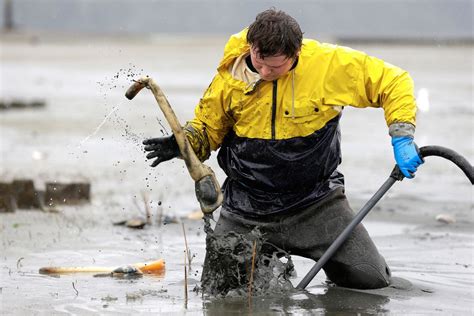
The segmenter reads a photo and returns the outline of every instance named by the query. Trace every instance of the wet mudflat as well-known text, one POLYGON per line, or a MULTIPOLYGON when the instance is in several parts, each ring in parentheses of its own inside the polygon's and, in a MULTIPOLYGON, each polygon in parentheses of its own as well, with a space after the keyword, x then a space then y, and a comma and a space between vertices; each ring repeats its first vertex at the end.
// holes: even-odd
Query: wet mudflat
MULTIPOLYGON (((472 188, 463 174, 448 162, 437 158, 428 158, 414 180, 397 183, 369 215, 364 223, 396 277, 393 286, 382 290, 360 291, 327 286, 322 271, 305 291, 259 297, 232 297, 204 300, 198 290, 205 250, 205 234, 202 220, 190 220, 187 215, 199 209, 194 194, 194 186, 182 162, 177 160, 152 169, 145 160, 140 142, 143 138, 169 133, 169 129, 151 95, 144 92, 133 101, 126 100, 123 95, 132 78, 146 74, 153 76, 162 87, 182 122, 192 117, 194 106, 211 79, 224 45, 225 38, 198 39, 159 37, 143 40, 78 38, 74 40, 48 36, 36 37, 2 37, 1 97, 7 100, 45 100, 45 108, 9 110, 0 113, 0 178, 4 181, 24 178, 33 179, 38 189, 46 182, 87 181, 91 183, 91 203, 77 206, 60 206, 60 213, 48 213, 36 210, 18 210, 14 213, 1 214, 0 297, 2 314, 104 314, 157 313, 221 315, 225 313, 281 314, 333 314, 343 312, 369 314, 473 314, 474 293, 472 188), (158 259, 166 259, 165 275, 147 275, 136 279, 96 277, 91 274, 75 274, 56 276, 40 275, 38 269, 45 266, 119 266, 158 259), (141 192, 149 194, 153 222, 141 231, 113 225, 117 221, 145 215, 141 192), (181 222, 185 225, 189 249, 193 256, 188 276, 188 301, 184 294, 184 241, 181 222), (457 221, 449 224, 434 220, 438 214, 449 214, 457 221), (157 220, 160 213, 176 220, 165 225, 157 220)), ((362 46, 352 46, 381 57, 410 71, 414 78, 420 101, 429 101, 429 111, 419 111, 416 137, 418 145, 441 145, 454 149, 473 162, 472 131, 472 68, 472 46, 362 46)), ((393 159, 382 111, 371 109, 361 110, 347 108, 342 119, 343 149, 342 172, 346 175, 347 193, 355 210, 359 209, 384 181, 392 169, 393 159)), ((290 279, 295 286, 314 263, 309 260, 293 256, 297 276, 290 279)), ((212 155, 209 162, 222 183, 224 178, 212 155)))

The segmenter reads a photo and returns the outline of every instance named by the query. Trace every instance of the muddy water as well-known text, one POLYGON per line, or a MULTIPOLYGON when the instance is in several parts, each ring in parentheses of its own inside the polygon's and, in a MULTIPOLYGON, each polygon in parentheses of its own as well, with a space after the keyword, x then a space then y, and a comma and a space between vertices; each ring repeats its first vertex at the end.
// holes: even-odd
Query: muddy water
MULTIPOLYGON (((380 251, 384 255, 396 278, 392 287, 371 291, 359 291, 327 286, 324 273, 320 273, 305 291, 251 298, 204 298, 192 289, 199 287, 205 251, 205 235, 202 221, 188 220, 186 216, 199 208, 194 196, 194 186, 181 161, 170 162, 155 169, 149 168, 143 156, 141 138, 167 134, 167 129, 151 95, 145 91, 130 103, 123 95, 130 82, 129 72, 135 75, 150 74, 159 82, 183 122, 191 117, 194 106, 211 79, 225 39, 158 38, 144 41, 43 38, 33 41, 21 38, 2 38, 1 96, 7 99, 45 99, 47 106, 42 110, 0 112, 0 179, 32 178, 40 190, 46 181, 88 180, 92 185, 92 202, 88 205, 63 207, 59 213, 19 210, 13 214, 1 214, 0 285, 1 310, 3 314, 104 314, 159 313, 220 315, 231 312, 270 314, 390 313, 395 314, 473 314, 474 293, 472 188, 456 168, 439 159, 427 159, 414 180, 397 183, 369 215, 366 225, 380 251), (52 276, 39 275, 38 268, 45 266, 117 266, 163 258, 167 261, 166 274, 159 276, 144 276, 138 279, 96 278, 92 274, 52 276), (111 224, 116 221, 144 215, 141 192, 149 194, 154 224, 138 231, 111 224), (181 224, 158 225, 157 212, 184 222, 190 251, 194 255, 189 273, 187 303, 184 294, 184 242, 181 224), (442 212, 456 217, 456 224, 446 225, 433 219, 442 212)), ((418 87, 429 90, 431 110, 418 115, 417 139, 419 146, 435 144, 452 148, 473 161, 472 132, 472 47, 363 46, 359 48, 402 66, 411 72, 418 87)), ((341 169, 346 176, 347 192, 354 209, 358 209, 383 182, 392 169, 391 150, 381 111, 347 109, 342 120, 343 162, 341 169)), ((314 263, 309 260, 293 256, 296 273, 290 280, 295 286, 314 263)), ((222 182, 223 176, 212 156, 209 162, 222 182)))

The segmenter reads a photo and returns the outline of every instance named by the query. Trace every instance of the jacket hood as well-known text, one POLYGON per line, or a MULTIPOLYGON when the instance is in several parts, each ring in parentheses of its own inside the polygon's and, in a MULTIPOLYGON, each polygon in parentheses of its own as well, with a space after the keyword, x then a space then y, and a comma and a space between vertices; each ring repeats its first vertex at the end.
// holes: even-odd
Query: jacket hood
POLYGON ((227 70, 230 64, 232 64, 235 59, 244 53, 250 51, 250 45, 248 44, 246 39, 247 37, 248 28, 245 29, 238 33, 231 36, 226 45, 224 51, 224 56, 219 64, 218 69, 220 71, 224 69, 227 70))

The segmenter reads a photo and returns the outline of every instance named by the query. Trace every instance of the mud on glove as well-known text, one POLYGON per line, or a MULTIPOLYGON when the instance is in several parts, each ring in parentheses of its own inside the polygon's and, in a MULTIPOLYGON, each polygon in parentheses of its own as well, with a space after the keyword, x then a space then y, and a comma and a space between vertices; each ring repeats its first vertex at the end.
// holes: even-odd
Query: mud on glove
POLYGON ((423 163, 423 159, 419 155, 418 148, 414 142, 413 137, 407 136, 401 136, 397 137, 392 137, 392 144, 394 152, 395 159, 398 166, 400 170, 406 178, 410 179, 414 177, 414 173, 417 171, 417 167, 423 163))
POLYGON ((180 154, 179 148, 174 135, 162 137, 147 139, 143 141, 144 149, 147 152, 149 152, 145 158, 150 159, 156 158, 150 167, 155 167, 162 162, 178 157, 180 154))

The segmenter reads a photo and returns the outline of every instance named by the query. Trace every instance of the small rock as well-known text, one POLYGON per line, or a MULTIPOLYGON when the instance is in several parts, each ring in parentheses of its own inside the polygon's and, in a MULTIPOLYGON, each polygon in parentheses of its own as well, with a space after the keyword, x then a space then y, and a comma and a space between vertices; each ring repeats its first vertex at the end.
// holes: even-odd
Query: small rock
POLYGON ((456 222, 455 218, 452 216, 448 214, 440 214, 435 217, 436 221, 447 224, 452 224, 456 222))
POLYGON ((131 219, 130 219, 125 222, 125 226, 126 226, 130 228, 139 229, 143 229, 146 224, 146 220, 139 218, 133 218, 131 219))
POLYGON ((108 295, 105 297, 101 298, 102 301, 106 301, 109 302, 113 301, 117 301, 118 299, 117 297, 113 297, 109 295, 108 295))

